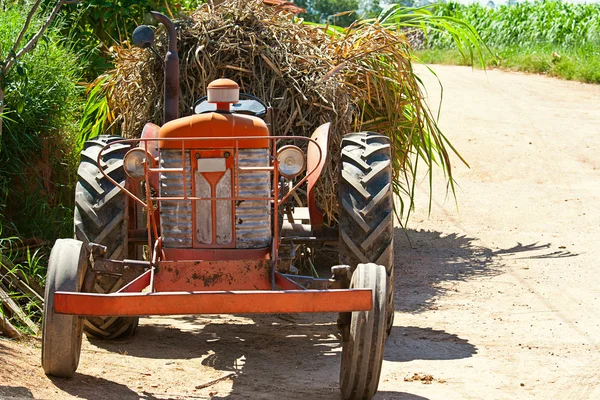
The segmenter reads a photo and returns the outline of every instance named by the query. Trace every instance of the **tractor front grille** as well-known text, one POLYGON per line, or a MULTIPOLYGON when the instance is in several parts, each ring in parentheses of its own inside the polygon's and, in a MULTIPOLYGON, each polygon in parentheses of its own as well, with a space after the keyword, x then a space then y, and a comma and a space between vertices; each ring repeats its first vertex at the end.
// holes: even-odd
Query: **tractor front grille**
MULTIPOLYGON (((235 248, 262 248, 270 245, 272 236, 271 231, 271 202, 268 200, 240 201, 235 202, 233 212, 235 231, 235 248)), ((161 228, 164 246, 168 248, 194 248, 194 242, 192 201, 187 200, 170 201, 166 200, 161 202, 160 208, 161 228)), ((262 197, 268 198, 271 194, 271 180, 269 171, 239 171, 237 195, 241 198, 262 197)), ((181 172, 164 172, 160 173, 160 197, 183 197, 184 190, 181 172)), ((240 167, 263 167, 269 165, 270 154, 269 149, 239 149, 238 159, 240 167)), ((185 168, 186 192, 188 196, 211 196, 209 188, 201 186, 201 180, 196 177, 197 187, 192 190, 191 151, 185 150, 185 168)), ((181 150, 171 149, 162 149, 160 168, 181 168, 181 150)), ((222 215, 220 224, 217 224, 217 246, 231 242, 230 236, 223 229, 231 229, 231 220, 222 215)), ((203 207, 208 201, 198 200, 196 208, 196 224, 212 224, 210 207, 203 207), (204 208, 209 212, 202 212, 204 208)), ((220 213, 231 212, 226 201, 216 201, 217 209, 217 221, 220 213)), ((200 232, 195 239, 205 247, 209 244, 200 232)), ((226 197, 220 190, 217 185, 217 197, 226 197)))

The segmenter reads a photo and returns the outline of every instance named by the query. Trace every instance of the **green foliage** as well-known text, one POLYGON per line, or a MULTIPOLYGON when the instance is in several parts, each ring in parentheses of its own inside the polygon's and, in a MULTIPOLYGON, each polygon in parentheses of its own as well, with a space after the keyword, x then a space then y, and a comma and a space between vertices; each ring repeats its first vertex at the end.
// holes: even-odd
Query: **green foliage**
POLYGON ((87 95, 87 100, 83 112, 79 128, 78 143, 80 149, 86 141, 93 137, 109 133, 108 129, 113 119, 113 115, 110 108, 104 86, 109 76, 104 75, 100 77, 90 85, 87 95))
MULTIPOLYGON (((496 8, 489 8, 477 4, 463 5, 453 2, 436 4, 433 12, 437 15, 461 19, 473 25, 487 44, 495 47, 502 46, 527 46, 543 44, 549 44, 561 46, 580 46, 587 43, 594 43, 600 36, 600 4, 575 4, 558 1, 543 1, 539 0, 531 3, 527 2, 509 6, 500 6, 496 8)), ((429 46, 436 48, 452 48, 452 43, 448 40, 448 36, 442 33, 432 32, 429 37, 429 46)))
POLYGON ((393 143, 394 169, 393 188, 400 201, 396 213, 407 221, 414 206, 415 187, 419 165, 427 169, 429 184, 433 186, 433 171, 435 167, 441 168, 448 180, 448 187, 454 192, 451 155, 457 156, 468 167, 466 162, 439 128, 435 117, 423 103, 418 78, 412 69, 411 62, 417 59, 406 39, 399 42, 384 40, 386 50, 381 52, 372 48, 379 46, 373 33, 383 31, 396 37, 402 37, 402 32, 421 30, 447 34, 465 57, 469 54, 471 62, 475 57, 483 64, 489 50, 473 26, 457 18, 434 14, 429 9, 422 7, 408 7, 397 4, 391 4, 383 9, 377 17, 359 21, 347 29, 336 26, 327 26, 327 34, 342 39, 353 35, 361 37, 363 55, 361 70, 370 72, 358 82, 351 82, 358 88, 368 87, 370 92, 377 93, 375 102, 372 97, 360 104, 363 116, 362 130, 371 130, 384 133, 390 137, 393 143))
MULTIPOLYGON (((64 6, 63 16, 65 23, 61 33, 71 41, 82 58, 86 65, 84 76, 86 80, 91 81, 104 72, 112 67, 111 55, 109 49, 113 45, 129 40, 134 28, 141 24, 153 24, 154 22, 149 13, 151 11, 159 11, 169 14, 171 10, 176 13, 178 9, 174 6, 169 5, 175 3, 169 0, 164 1, 158 0, 87 0, 78 3, 64 6)), ((196 0, 189 0, 185 3, 191 7, 196 4, 196 0)))
POLYGON ((97 42, 106 47, 127 40, 137 25, 153 22, 149 14, 150 11, 169 12, 169 1, 151 0, 87 0, 77 4, 68 6, 68 19, 75 35, 75 39, 93 44, 97 42))
MULTIPOLYGON (((76 83, 81 73, 78 56, 70 50, 57 34, 56 30, 50 30, 34 50, 23 57, 17 68, 11 69, 4 81, 6 90, 4 124, 0 154, 0 203, 5 207, 2 212, 8 221, 4 226, 5 232, 14 235, 54 239, 61 236, 71 236, 71 230, 73 166, 75 158, 72 151, 75 134, 75 118, 81 92, 76 83)), ((17 6, 0 14, 0 46, 4 52, 10 47, 23 24, 26 13, 17 6)))
POLYGON ((295 4, 305 9, 308 12, 298 15, 306 21, 320 23, 328 23, 339 26, 344 27, 348 26, 358 18, 356 12, 359 8, 359 0, 296 0, 295 4))
MULTIPOLYGON (((493 55, 486 55, 487 64, 526 72, 539 73, 587 82, 600 83, 600 4, 575 4, 552 1, 537 1, 533 3, 523 3, 511 6, 502 6, 493 9, 475 4, 466 6, 455 3, 437 4, 434 8, 435 15, 463 19, 473 25, 493 51, 493 55)), ((424 62, 432 62, 458 64, 470 64, 469 60, 459 53, 448 35, 442 32, 429 31, 428 40, 428 49, 417 56, 424 62)))
POLYGON ((384 26, 399 28, 405 30, 420 30, 431 36, 438 35, 443 37, 465 57, 468 55, 471 61, 477 58, 481 66, 485 66, 485 56, 490 53, 490 50, 473 25, 463 18, 433 12, 427 7, 407 7, 397 4, 392 4, 385 8, 376 20, 376 21, 384 26))
MULTIPOLYGON (((504 69, 543 74, 569 80, 576 80, 589 83, 600 83, 600 43, 571 48, 562 48, 546 45, 522 47, 518 46, 504 47, 495 51, 495 56, 487 59, 487 64, 500 67, 504 69)), ((472 63, 455 49, 434 49, 430 48, 417 53, 418 60, 425 63, 434 64, 470 65, 472 63)))

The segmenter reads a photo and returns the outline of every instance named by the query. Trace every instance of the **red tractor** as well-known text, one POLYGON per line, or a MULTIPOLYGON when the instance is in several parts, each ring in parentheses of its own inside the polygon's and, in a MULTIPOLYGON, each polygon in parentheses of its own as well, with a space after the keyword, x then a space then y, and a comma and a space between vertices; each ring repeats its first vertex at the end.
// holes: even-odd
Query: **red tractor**
MULTIPOLYGON (((390 145, 386 136, 365 132, 343 136, 339 170, 339 207, 337 227, 327 226, 315 198, 315 185, 326 161, 329 124, 321 125, 311 137, 274 137, 270 131, 270 109, 262 100, 239 92, 239 85, 228 79, 215 80, 207 87, 207 97, 196 102, 193 115, 178 118, 179 81, 176 31, 173 23, 165 15, 153 13, 154 18, 166 26, 170 41, 165 61, 164 126, 147 123, 138 140, 104 135, 86 142, 81 155, 76 193, 75 239, 58 239, 51 253, 48 269, 44 313, 42 363, 46 375, 72 377, 78 365, 83 333, 105 339, 134 334, 139 316, 193 314, 339 312, 338 324, 343 344, 340 379, 344 399, 371 398, 377 391, 385 342, 393 321, 393 208, 390 145), (298 275, 291 263, 299 246, 339 242, 340 265, 333 267, 330 280, 298 275), (305 185, 307 208, 293 207, 293 194, 305 185), (307 146, 292 145, 303 141, 307 146)), ((152 28, 143 25, 134 30, 133 43, 143 48, 152 48, 154 37, 152 28)))

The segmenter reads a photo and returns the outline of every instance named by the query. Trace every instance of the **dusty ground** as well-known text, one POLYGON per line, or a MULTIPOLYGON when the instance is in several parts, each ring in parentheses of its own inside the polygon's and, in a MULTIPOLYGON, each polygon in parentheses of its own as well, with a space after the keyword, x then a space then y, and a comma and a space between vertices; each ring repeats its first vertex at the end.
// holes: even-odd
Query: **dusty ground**
MULTIPOLYGON (((441 179, 437 180, 436 200, 427 216, 427 180, 420 184, 417 209, 409 230, 410 243, 399 228, 396 237, 396 324, 387 345, 378 399, 599 399, 600 270, 598 266, 600 219, 600 87, 540 77, 494 71, 485 73, 464 67, 434 67, 445 88, 441 126, 471 165, 471 170, 457 163, 453 170, 458 184, 458 211, 451 196, 446 200, 441 179)), ((50 380, 43 375, 39 362, 39 344, 20 344, 0 340, 0 396, 47 398, 130 399, 201 398, 338 399, 337 378, 341 353, 332 316, 289 315, 252 317, 201 317, 144 319, 134 340, 113 343, 84 341, 79 370, 73 380, 50 380), (227 374, 231 376, 206 388, 195 388, 227 374)), ((419 68, 428 88, 433 108, 440 91, 432 75, 419 68)))

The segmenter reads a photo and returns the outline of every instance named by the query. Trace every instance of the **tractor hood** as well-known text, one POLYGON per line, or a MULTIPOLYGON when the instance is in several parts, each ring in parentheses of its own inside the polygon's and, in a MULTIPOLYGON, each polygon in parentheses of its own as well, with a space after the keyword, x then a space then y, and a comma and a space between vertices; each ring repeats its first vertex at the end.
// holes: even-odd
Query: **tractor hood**
POLYGON ((160 128, 159 134, 159 149, 180 149, 182 145, 182 140, 160 140, 161 139, 186 139, 184 147, 188 149, 217 148, 236 148, 235 140, 228 138, 239 137, 252 137, 252 138, 238 140, 238 148, 269 148, 269 142, 269 131, 264 121, 257 117, 238 114, 214 113, 199 114, 181 118, 168 122, 160 128), (212 138, 215 140, 208 140, 204 138, 212 138))

